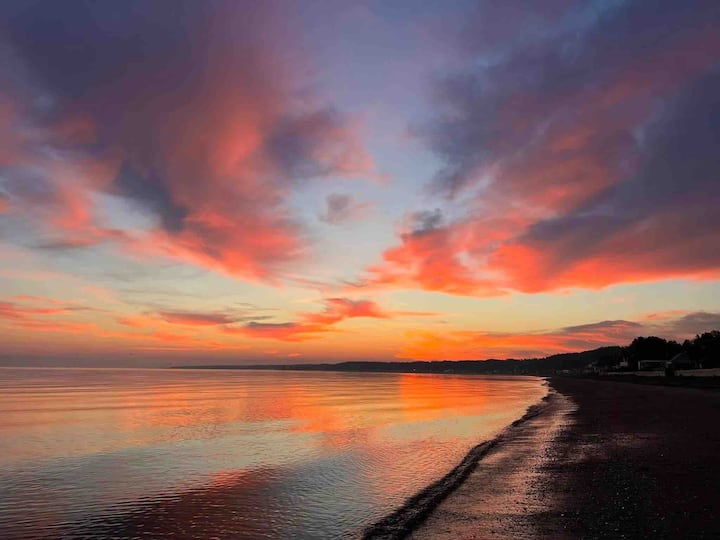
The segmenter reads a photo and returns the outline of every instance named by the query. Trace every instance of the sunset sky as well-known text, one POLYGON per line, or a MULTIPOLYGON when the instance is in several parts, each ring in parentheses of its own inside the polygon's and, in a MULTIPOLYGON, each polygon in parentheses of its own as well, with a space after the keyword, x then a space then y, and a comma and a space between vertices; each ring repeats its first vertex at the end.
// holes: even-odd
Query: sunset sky
POLYGON ((188 363, 286 363, 354 360, 526 358, 628 342, 638 334, 680 339, 720 327, 720 4, 717 0, 619 1, 294 1, 3 1, 0 7, 0 364, 154 366, 188 363))

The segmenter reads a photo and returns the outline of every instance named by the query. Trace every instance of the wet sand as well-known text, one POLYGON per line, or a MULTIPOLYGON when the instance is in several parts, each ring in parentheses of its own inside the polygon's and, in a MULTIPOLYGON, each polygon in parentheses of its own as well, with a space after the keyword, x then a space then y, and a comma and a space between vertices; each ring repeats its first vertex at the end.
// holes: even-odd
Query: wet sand
POLYGON ((557 513, 558 505, 547 497, 547 493, 543 486, 548 472, 556 463, 553 451, 559 439, 568 428, 575 408, 573 403, 562 394, 550 394, 547 405, 541 414, 508 430, 496 446, 487 453, 467 480, 441 503, 423 524, 409 536, 414 539, 507 538, 536 538, 541 534, 549 534, 554 538, 561 529, 551 519, 550 528, 539 517, 557 513))
POLYGON ((378 538, 448 539, 523 538, 714 538, 720 536, 720 514, 715 511, 720 495, 720 433, 717 416, 720 411, 720 395, 718 391, 622 383, 588 379, 552 378, 551 385, 554 391, 541 413, 511 428, 481 456, 477 465, 460 485, 444 497, 424 521, 412 530, 387 529, 378 538))

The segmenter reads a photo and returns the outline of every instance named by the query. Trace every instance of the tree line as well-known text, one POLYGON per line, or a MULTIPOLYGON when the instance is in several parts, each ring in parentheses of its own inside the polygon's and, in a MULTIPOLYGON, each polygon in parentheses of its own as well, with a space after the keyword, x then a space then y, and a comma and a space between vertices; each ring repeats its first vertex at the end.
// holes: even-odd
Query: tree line
POLYGON ((635 338, 629 346, 623 348, 622 354, 629 364, 628 369, 632 370, 637 369, 637 362, 644 360, 669 360, 681 353, 685 353, 693 363, 699 367, 708 368, 720 367, 720 331, 714 330, 697 335, 691 340, 686 340, 681 343, 673 340, 667 340, 655 336, 635 338))

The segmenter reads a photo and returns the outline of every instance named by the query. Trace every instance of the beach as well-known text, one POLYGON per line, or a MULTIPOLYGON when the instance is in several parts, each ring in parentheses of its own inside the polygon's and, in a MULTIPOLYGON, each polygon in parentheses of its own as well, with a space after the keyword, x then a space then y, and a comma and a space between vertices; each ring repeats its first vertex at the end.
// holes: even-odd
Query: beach
POLYGON ((600 379, 550 378, 551 392, 537 413, 509 428, 487 447, 462 483, 439 498, 423 523, 407 528, 377 530, 374 538, 452 539, 461 538, 634 538, 644 536, 656 538, 707 538, 720 536, 720 519, 714 508, 720 488, 720 436, 714 416, 720 409, 720 392, 702 389, 635 384, 600 379))

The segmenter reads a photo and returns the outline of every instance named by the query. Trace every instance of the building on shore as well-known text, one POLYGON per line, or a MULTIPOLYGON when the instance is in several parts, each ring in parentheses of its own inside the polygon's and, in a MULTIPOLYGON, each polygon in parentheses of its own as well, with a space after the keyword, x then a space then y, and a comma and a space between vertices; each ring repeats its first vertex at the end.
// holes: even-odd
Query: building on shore
POLYGON ((670 360, 667 363, 668 367, 677 370, 685 370, 694 369, 698 368, 697 362, 693 361, 687 353, 683 351, 676 355, 670 360))
POLYGON ((664 360, 639 360, 638 363, 638 371, 661 371, 665 370, 668 361, 664 360))

